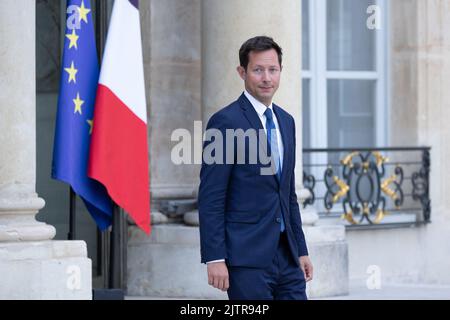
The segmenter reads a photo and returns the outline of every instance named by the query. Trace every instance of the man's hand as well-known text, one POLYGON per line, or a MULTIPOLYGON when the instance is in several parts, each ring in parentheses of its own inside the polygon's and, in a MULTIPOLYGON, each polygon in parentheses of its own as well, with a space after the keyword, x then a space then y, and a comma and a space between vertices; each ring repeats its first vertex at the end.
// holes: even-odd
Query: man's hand
POLYGON ((299 261, 300 267, 303 272, 304 273, 306 282, 307 282, 313 279, 313 266, 311 261, 309 258, 309 256, 301 256, 300 258, 299 256, 299 261))
POLYGON ((226 264, 223 261, 219 262, 207 263, 208 281, 209 285, 213 286, 213 287, 221 290, 224 291, 228 290, 229 286, 229 279, 228 270, 226 264))

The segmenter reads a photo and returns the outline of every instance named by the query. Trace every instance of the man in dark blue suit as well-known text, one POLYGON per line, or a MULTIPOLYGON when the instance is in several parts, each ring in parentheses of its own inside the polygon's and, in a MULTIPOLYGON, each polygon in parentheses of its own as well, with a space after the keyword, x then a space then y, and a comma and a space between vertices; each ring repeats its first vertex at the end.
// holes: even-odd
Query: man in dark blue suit
POLYGON ((312 279, 313 267, 308 255, 295 188, 295 125, 293 117, 271 101, 278 88, 282 67, 282 50, 270 37, 261 36, 247 40, 239 50, 240 65, 237 70, 245 85, 245 91, 236 101, 214 114, 208 122, 204 147, 198 199, 200 225, 201 259, 207 266, 209 284, 228 293, 229 299, 285 299, 306 300, 306 282, 312 279), (241 137, 244 143, 236 142, 241 137))

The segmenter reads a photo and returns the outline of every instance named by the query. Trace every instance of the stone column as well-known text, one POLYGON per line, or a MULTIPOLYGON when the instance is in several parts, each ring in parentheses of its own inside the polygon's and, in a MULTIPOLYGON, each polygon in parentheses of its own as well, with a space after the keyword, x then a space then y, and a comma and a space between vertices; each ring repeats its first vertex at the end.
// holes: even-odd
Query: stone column
POLYGON ((424 281, 435 283, 446 284, 450 283, 450 276, 448 272, 450 265, 450 259, 441 253, 450 251, 450 198, 447 193, 450 187, 450 170, 447 164, 450 157, 450 148, 448 142, 450 138, 450 127, 448 123, 450 116, 450 59, 450 36, 448 32, 450 25, 450 0, 421 1, 415 0, 415 6, 417 23, 412 22, 412 27, 416 26, 417 34, 414 42, 409 44, 415 52, 417 73, 411 75, 410 86, 405 93, 411 95, 415 94, 417 98, 416 108, 417 137, 419 145, 431 146, 430 196, 432 205, 431 222, 424 233, 423 249, 421 258, 424 263, 423 271, 419 270, 424 281))
MULTIPOLYGON (((147 94, 150 153, 152 210, 152 233, 149 238, 134 226, 129 228, 128 256, 128 294, 141 296, 205 298, 212 297, 226 299, 226 294, 208 286, 206 270, 200 262, 199 233, 198 229, 180 224, 165 224, 177 219, 169 219, 159 211, 161 202, 165 200, 186 199, 195 199, 197 192, 200 165, 188 164, 177 165, 172 162, 171 155, 172 149, 179 141, 170 141, 173 131, 181 128, 192 141, 188 144, 194 146, 194 121, 201 121, 201 0, 150 0, 141 2, 140 6, 144 51, 144 60, 147 94)), ((201 147, 202 134, 200 125, 198 137, 201 147)), ((190 158, 195 161, 193 151, 190 158)), ((193 220, 199 220, 194 214, 193 220)))
POLYGON ((11 13, 11 8, 16 8, 16 3, 12 1, 3 1, 0 5, 0 10, 2 17, 0 24, 1 37, 4 44, 0 52, 0 107, 0 128, 1 132, 0 139, 1 156, 0 161, 0 241, 23 241, 52 239, 56 233, 54 227, 43 223, 38 223, 33 216, 45 205, 44 200, 38 197, 35 192, 36 172, 36 149, 35 90, 35 43, 33 31, 28 29, 35 22, 34 7, 34 2, 28 1, 29 8, 17 15, 11 13))
POLYGON ((192 199, 196 197, 196 193, 199 167, 192 164, 186 164, 176 165, 171 158, 172 149, 179 141, 171 141, 172 133, 178 129, 186 129, 191 135, 185 137, 194 139, 194 121, 201 121, 200 104, 201 78, 201 66, 200 62, 201 48, 200 23, 200 0, 170 0, 160 1, 150 0, 141 2, 140 8, 144 56, 144 64, 146 81, 148 110, 149 146, 152 210, 152 224, 167 222, 167 218, 159 212, 161 201, 175 199, 192 199))
POLYGON ((35 191, 36 175, 36 123, 35 110, 36 106, 35 71, 35 2, 31 0, 19 1, 5 0, 0 2, 0 37, 3 43, 0 49, 0 201, 0 275, 0 299, 89 299, 91 295, 91 261, 86 258, 87 252, 85 242, 48 241, 55 236, 55 227, 35 220, 35 215, 45 205, 45 201, 37 196, 35 191))
MULTIPOLYGON (((274 102, 282 106, 299 121, 301 112, 301 2, 294 0, 285 1, 282 5, 274 0, 263 1, 253 0, 242 1, 237 0, 222 1, 218 0, 202 1, 202 107, 203 121, 206 123, 212 114, 236 99, 243 91, 243 82, 238 75, 236 68, 239 64, 238 51, 243 42, 252 37, 260 35, 271 36, 283 49, 283 68, 280 87, 274 98, 274 102)), ((301 124, 297 123, 297 129, 301 128, 301 124)), ((301 140, 301 136, 297 138, 301 140)))

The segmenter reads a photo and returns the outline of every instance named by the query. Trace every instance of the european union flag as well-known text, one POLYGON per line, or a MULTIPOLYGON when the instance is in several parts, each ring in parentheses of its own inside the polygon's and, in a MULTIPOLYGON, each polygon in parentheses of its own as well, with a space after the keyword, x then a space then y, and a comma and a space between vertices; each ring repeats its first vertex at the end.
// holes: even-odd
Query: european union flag
POLYGON ((112 202, 105 188, 101 184, 87 176, 87 165, 89 156, 90 136, 92 132, 95 100, 99 76, 99 69, 90 0, 67 0, 67 20, 61 76, 53 155, 52 174, 53 178, 70 184, 75 192, 82 198, 88 210, 101 230, 105 229, 111 224, 112 210, 112 202))

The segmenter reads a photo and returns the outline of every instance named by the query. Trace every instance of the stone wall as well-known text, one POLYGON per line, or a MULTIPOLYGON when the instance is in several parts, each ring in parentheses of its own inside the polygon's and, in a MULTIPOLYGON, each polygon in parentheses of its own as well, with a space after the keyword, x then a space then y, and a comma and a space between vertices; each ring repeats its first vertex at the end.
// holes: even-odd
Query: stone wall
POLYGON ((390 89, 391 95, 390 142, 391 146, 431 146, 431 168, 430 183, 431 211, 431 224, 419 228, 348 232, 350 267, 350 278, 364 281, 369 276, 366 272, 369 265, 379 265, 383 281, 393 282, 450 284, 450 226, 450 199, 447 195, 450 185, 450 170, 446 164, 450 155, 450 147, 447 142, 450 137, 450 89, 450 36, 450 0, 396 0, 390 2, 390 89))

